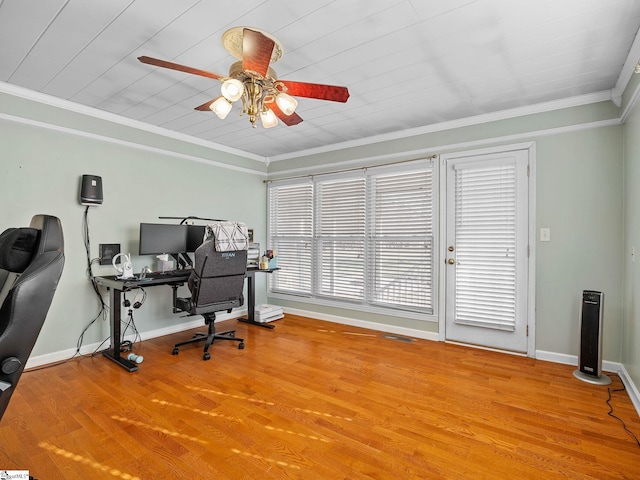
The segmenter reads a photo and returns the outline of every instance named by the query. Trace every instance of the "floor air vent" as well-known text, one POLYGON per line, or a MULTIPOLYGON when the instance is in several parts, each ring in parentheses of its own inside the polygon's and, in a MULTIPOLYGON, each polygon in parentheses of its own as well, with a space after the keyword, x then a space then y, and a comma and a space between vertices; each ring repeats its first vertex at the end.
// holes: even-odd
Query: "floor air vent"
POLYGON ((386 334, 382 337, 385 338, 410 343, 415 341, 413 338, 400 336, 390 334, 386 334))

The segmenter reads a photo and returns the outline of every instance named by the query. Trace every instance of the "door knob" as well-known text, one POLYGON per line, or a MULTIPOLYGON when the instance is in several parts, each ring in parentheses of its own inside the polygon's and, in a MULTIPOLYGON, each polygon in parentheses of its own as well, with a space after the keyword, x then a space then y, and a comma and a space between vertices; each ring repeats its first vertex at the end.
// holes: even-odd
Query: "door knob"
POLYGON ((455 263, 455 259, 451 258, 449 258, 447 262, 450 265, 454 265, 455 263))

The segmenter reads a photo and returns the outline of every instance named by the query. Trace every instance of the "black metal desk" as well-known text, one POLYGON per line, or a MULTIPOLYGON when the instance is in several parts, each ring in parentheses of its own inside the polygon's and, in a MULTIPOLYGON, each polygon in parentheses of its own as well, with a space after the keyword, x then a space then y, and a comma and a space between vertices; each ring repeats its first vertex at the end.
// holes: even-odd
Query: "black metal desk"
POLYGON ((271 273, 280 269, 281 268, 259 269, 256 267, 249 267, 247 270, 247 292, 248 296, 247 309, 247 318, 237 318, 241 322, 259 326, 270 329, 275 327, 273 324, 260 322, 255 321, 255 291, 254 278, 256 272, 271 273))
MULTIPOLYGON (((138 365, 121 356, 121 315, 122 293, 136 289, 162 285, 167 285, 174 288, 174 295, 178 287, 186 283, 191 272, 190 268, 186 269, 183 275, 164 275, 155 273, 152 278, 140 279, 119 279, 114 276, 107 276, 95 277, 96 283, 107 288, 109 292, 110 312, 110 347, 102 352, 104 356, 131 372, 138 370, 138 365)), ((248 267, 247 272, 247 293, 248 297, 247 306, 248 311, 247 318, 239 318, 238 320, 246 323, 272 329, 274 325, 255 321, 255 292, 254 277, 256 272, 271 273, 279 268, 261 270, 256 267, 248 267)))
POLYGON ((121 317, 122 293, 135 289, 161 285, 167 285, 177 287, 184 284, 187 280, 192 270, 185 270, 183 275, 178 276, 174 275, 161 275, 155 274, 155 278, 148 278, 140 280, 136 279, 119 279, 114 276, 109 276, 95 277, 96 283, 107 288, 109 292, 110 312, 110 339, 111 343, 110 347, 101 353, 105 356, 130 372, 138 371, 138 365, 121 356, 121 317))

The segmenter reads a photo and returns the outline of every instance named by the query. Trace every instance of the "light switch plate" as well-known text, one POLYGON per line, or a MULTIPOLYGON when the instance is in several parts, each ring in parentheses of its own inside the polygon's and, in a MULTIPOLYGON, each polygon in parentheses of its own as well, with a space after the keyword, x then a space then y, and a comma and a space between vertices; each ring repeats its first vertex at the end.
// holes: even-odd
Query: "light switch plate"
POLYGON ((540 228, 540 241, 542 242, 546 242, 550 241, 550 228, 540 228))

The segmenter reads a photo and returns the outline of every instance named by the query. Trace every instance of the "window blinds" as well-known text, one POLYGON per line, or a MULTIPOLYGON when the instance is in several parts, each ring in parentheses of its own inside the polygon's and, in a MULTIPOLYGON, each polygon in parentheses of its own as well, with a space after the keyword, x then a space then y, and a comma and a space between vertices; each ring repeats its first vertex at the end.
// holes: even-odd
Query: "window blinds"
POLYGON ((455 323, 512 331, 515 329, 516 301, 516 181, 516 167, 514 163, 491 165, 479 168, 463 164, 455 168, 455 182, 456 208, 455 214, 456 256, 457 261, 455 282, 456 306, 455 323))
POLYGON ((369 277, 372 281, 372 303, 414 307, 432 313, 433 307, 433 175, 432 168, 418 171, 375 175, 370 176, 370 212, 371 216, 370 241, 371 247, 369 277))
POLYGON ((278 258, 278 265, 281 269, 272 276, 272 283, 277 291, 300 295, 311 294, 312 288, 312 245, 313 223, 313 184, 308 182, 298 184, 275 186, 270 187, 269 210, 269 220, 270 242, 271 248, 276 250, 278 258))
POLYGON ((338 176, 322 176, 298 181, 272 182, 269 187, 269 220, 270 244, 278 251, 278 265, 283 268, 271 277, 270 291, 280 293, 312 296, 316 298, 433 313, 434 305, 434 205, 433 164, 424 161, 417 165, 374 168, 338 176))
POLYGON ((317 250, 318 294, 320 295, 359 301, 365 298, 364 286, 365 270, 365 223, 366 201, 366 183, 364 177, 335 181, 321 181, 316 183, 316 201, 315 212, 317 212, 316 239, 317 250))

